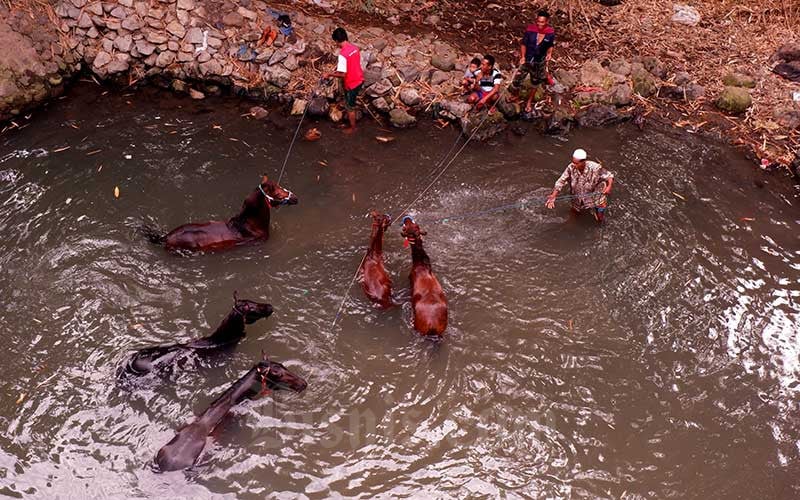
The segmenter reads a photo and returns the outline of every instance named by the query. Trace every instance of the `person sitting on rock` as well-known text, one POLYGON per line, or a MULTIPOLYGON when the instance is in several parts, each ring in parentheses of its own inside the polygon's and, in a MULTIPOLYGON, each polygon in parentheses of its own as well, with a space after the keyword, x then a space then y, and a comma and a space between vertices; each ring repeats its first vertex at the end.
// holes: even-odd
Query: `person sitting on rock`
POLYGON ((475 56, 470 62, 464 74, 462 82, 462 87, 465 94, 470 92, 474 87, 476 80, 476 74, 481 64, 481 59, 475 56))
POLYGON ((358 96, 362 89, 364 80, 359 48, 348 42, 348 36, 346 32, 343 28, 339 27, 332 32, 332 39, 339 45, 340 49, 336 71, 332 73, 328 72, 323 74, 323 79, 327 79, 333 77, 342 79, 344 90, 344 99, 350 128, 346 128, 345 133, 351 133, 355 131, 356 127, 356 105, 358 96))
POLYGON ((549 24, 550 14, 546 11, 542 10, 537 13, 536 23, 528 25, 520 46, 520 66, 512 83, 513 88, 519 90, 520 86, 526 75, 528 75, 533 86, 527 100, 525 113, 532 113, 532 103, 538 87, 543 84, 550 82, 547 73, 547 63, 551 60, 555 39, 555 31, 549 24))
POLYGON ((546 207, 550 209, 554 208, 557 195, 565 185, 569 184, 572 197, 572 211, 577 214, 584 210, 592 210, 599 225, 603 223, 607 204, 607 196, 611 191, 614 180, 614 175, 599 163, 587 160, 587 152, 582 149, 576 149, 572 155, 572 159, 562 174, 556 182, 553 190, 546 200, 546 207))
POLYGON ((468 97, 467 102, 475 105, 476 110, 480 110, 487 106, 491 106, 498 100, 503 79, 499 70, 495 69, 495 59, 492 55, 486 54, 481 62, 481 67, 475 74, 476 80, 473 89, 473 93, 468 97))

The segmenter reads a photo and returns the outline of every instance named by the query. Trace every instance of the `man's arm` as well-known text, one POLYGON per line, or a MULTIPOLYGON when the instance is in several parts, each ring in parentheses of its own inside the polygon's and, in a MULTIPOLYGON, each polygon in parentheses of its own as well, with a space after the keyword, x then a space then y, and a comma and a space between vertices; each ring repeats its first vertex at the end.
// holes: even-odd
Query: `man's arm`
POLYGON ((336 70, 333 72, 328 72, 323 74, 323 79, 332 78, 330 77, 339 78, 345 78, 347 69, 347 60, 340 54, 338 57, 336 70))
POLYGON ((568 166, 561 175, 556 182, 553 190, 547 199, 546 203, 546 207, 551 209, 554 208, 555 199, 560 191, 564 186, 568 180, 570 175, 570 166, 568 166))
POLYGON ((526 46, 523 42, 520 46, 520 59, 519 64, 521 65, 525 63, 526 57, 526 46))

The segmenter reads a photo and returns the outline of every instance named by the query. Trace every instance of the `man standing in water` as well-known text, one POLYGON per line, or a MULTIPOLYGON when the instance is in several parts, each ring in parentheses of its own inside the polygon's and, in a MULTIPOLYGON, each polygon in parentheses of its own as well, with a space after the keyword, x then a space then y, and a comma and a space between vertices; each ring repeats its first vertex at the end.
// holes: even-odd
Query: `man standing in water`
POLYGON ((577 196, 572 199, 572 209, 576 214, 585 209, 594 209, 594 214, 598 223, 603 223, 607 201, 606 197, 611 191, 614 178, 613 174, 596 162, 587 160, 587 152, 582 149, 576 149, 573 154, 571 162, 556 182, 553 190, 546 202, 546 208, 554 209, 556 196, 569 181, 572 196, 577 196))
POLYGON ((348 36, 346 32, 343 28, 339 27, 332 32, 332 39, 339 45, 340 49, 336 71, 332 73, 325 73, 322 78, 326 79, 332 77, 341 78, 343 82, 345 107, 350 127, 345 129, 345 133, 351 133, 355 131, 356 127, 356 104, 357 98, 362 88, 364 80, 359 48, 348 42, 348 36))
POLYGON ((527 74, 533 86, 526 103, 525 112, 529 114, 532 110, 532 102, 539 86, 548 83, 547 64, 551 59, 555 40, 555 31, 549 24, 550 14, 546 11, 542 10, 537 13, 536 23, 528 25, 520 46, 520 66, 511 85, 517 90, 527 74))

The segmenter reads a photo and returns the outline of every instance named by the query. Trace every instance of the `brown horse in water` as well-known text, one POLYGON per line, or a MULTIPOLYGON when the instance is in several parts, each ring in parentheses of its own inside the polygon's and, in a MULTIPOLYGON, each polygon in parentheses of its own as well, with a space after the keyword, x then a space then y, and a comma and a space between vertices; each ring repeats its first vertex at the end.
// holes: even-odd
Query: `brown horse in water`
POLYGON ((432 269, 429 257, 423 248, 422 235, 428 234, 421 230, 411 217, 407 216, 403 218, 402 236, 407 239, 411 247, 412 261, 412 269, 410 275, 412 294, 412 305, 414 316, 414 328, 423 335, 441 337, 447 325, 448 315, 447 302, 442 288, 432 269))
POLYGON ((307 387, 307 382, 302 378, 292 373, 282 364, 270 361, 265 357, 225 391, 195 420, 181 428, 173 438, 158 451, 155 462, 161 471, 174 471, 190 467, 196 462, 205 446, 207 437, 233 407, 246 399, 255 399, 270 390, 279 390, 286 389, 300 393, 307 387))
POLYGON ((276 182, 269 180, 265 174, 256 189, 244 200, 241 211, 227 221, 213 221, 201 223, 193 223, 182 225, 165 235, 158 234, 150 229, 145 228, 145 234, 152 242, 164 245, 169 250, 197 251, 226 249, 237 245, 269 239, 270 209, 283 205, 293 205, 298 203, 298 199, 292 192, 281 187, 276 182))
POLYGON ((382 248, 384 233, 391 223, 391 219, 387 214, 382 215, 373 210, 370 214, 373 219, 369 247, 361 268, 361 285, 364 292, 371 301, 383 308, 387 308, 392 305, 391 294, 391 281, 385 269, 382 248))

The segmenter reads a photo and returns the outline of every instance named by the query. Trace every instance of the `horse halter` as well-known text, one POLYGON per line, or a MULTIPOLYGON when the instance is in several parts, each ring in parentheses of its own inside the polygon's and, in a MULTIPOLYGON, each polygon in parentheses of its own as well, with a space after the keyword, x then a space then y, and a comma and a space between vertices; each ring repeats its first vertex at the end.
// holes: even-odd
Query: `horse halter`
MULTIPOLYGON (((267 194, 264 190, 260 183, 257 187, 262 194, 268 201, 271 205, 277 199, 267 194)), ((283 205, 287 205, 289 202, 289 200, 293 194, 290 190, 286 190, 288 194, 286 198, 281 199, 277 200, 278 202, 278 206, 283 205)))

